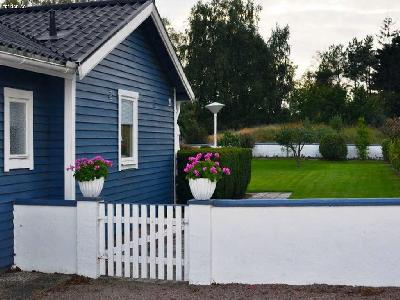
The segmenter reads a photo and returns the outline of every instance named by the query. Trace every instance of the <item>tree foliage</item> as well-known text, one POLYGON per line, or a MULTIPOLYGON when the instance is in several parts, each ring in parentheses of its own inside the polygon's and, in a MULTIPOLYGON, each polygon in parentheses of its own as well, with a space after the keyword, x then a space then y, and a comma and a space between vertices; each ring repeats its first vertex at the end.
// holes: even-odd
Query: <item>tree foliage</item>
POLYGON ((305 144, 315 142, 315 132, 311 127, 306 125, 306 126, 297 127, 289 128, 282 128, 276 135, 275 139, 277 143, 286 148, 290 151, 296 161, 298 168, 300 165, 301 157, 301 153, 305 145, 305 144))

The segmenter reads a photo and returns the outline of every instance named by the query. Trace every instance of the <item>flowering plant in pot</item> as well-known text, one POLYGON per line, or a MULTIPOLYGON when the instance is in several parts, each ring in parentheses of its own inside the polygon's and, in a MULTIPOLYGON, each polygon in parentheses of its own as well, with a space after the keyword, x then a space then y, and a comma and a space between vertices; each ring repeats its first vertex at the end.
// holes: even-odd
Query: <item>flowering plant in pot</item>
POLYGON ((220 157, 220 153, 199 153, 195 156, 189 157, 188 162, 184 169, 184 171, 189 182, 190 189, 194 198, 198 200, 207 200, 211 198, 215 190, 217 182, 225 175, 230 175, 231 171, 229 168, 221 166, 219 161, 220 157))
POLYGON ((74 178, 78 181, 80 189, 84 197, 98 197, 100 194, 103 188, 105 178, 108 176, 108 168, 112 166, 112 161, 107 160, 100 156, 97 156, 91 159, 85 158, 77 159, 74 166, 73 164, 66 169, 74 172, 74 178))

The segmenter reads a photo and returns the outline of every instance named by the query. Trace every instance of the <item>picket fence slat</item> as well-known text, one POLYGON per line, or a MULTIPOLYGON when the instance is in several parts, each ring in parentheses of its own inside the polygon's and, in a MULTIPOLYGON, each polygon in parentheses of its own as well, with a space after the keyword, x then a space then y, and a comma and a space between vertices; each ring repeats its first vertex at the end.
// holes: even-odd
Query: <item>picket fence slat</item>
POLYGON ((188 279, 187 252, 186 246, 188 238, 187 230, 188 224, 184 206, 164 205, 124 204, 107 204, 101 203, 99 210, 99 247, 100 271, 101 275, 131 278, 170 280, 182 281, 188 279))
POLYGON ((176 237, 175 235, 176 249, 175 253, 176 261, 176 273, 175 271, 177 281, 181 281, 182 279, 182 219, 182 208, 178 206, 179 207, 175 207, 176 229, 176 237))
POLYGON ((156 262, 155 264, 156 257, 155 252, 156 248, 155 246, 156 242, 155 237, 155 217, 156 219, 155 210, 155 206, 151 204, 150 209, 150 236, 149 234, 150 241, 149 239, 150 247, 150 262, 149 260, 150 266, 150 279, 156 279, 156 262))
MULTIPOLYGON (((99 257, 103 257, 105 254, 105 222, 104 218, 105 214, 105 206, 100 204, 99 209, 99 249, 98 253, 99 257)), ((104 259, 100 259, 100 275, 105 275, 106 273, 105 261, 104 259)))
POLYGON ((116 244, 115 255, 116 271, 115 269, 116 276, 121 277, 122 277, 122 221, 121 223, 122 217, 122 211, 121 213, 122 205, 117 203, 115 207, 116 211, 115 221, 116 235, 115 233, 116 240, 115 244, 116 244))
MULTIPOLYGON (((158 207, 158 232, 157 230, 158 238, 158 259, 166 257, 165 256, 165 246, 164 248, 165 243, 164 238, 165 240, 165 233, 164 235, 165 230, 164 221, 165 211, 165 207, 161 205, 159 206, 158 207)), ((159 263, 157 264, 158 270, 158 278, 162 280, 166 279, 165 278, 165 267, 164 263, 159 263)))
POLYGON ((133 233, 133 277, 135 278, 139 278, 139 206, 137 205, 133 205, 132 208, 132 219, 135 221, 132 223, 133 233))
POLYGON ((173 280, 173 262, 172 264, 173 256, 172 257, 173 250, 173 238, 172 225, 173 211, 173 207, 168 205, 167 210, 167 280, 173 280))
MULTIPOLYGON (((130 277, 131 266, 130 259, 131 238, 130 237, 130 222, 124 222, 124 277, 130 277)), ((124 204, 124 215, 125 219, 130 217, 130 205, 128 204, 124 204)))
MULTIPOLYGON (((148 278, 148 272, 147 263, 148 253, 147 240, 146 242, 142 242, 140 247, 141 251, 142 263, 140 264, 141 266, 141 278, 148 278)), ((147 236, 147 206, 145 205, 141 205, 141 216, 140 220, 141 222, 140 227, 141 225, 141 233, 140 238, 142 239, 147 236)))
POLYGON ((107 245, 108 252, 107 250, 108 264, 108 268, 107 272, 109 276, 114 276, 114 219, 114 208, 113 204, 108 204, 107 209, 107 232, 107 245))

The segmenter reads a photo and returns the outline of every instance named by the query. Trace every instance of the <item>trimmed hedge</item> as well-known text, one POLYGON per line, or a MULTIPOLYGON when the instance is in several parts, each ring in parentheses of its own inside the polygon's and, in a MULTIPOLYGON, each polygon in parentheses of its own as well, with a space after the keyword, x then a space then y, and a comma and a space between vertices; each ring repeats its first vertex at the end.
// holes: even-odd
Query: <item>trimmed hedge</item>
POLYGON ((343 136, 339 134, 332 134, 324 137, 322 139, 320 143, 319 150, 323 158, 329 160, 346 160, 348 152, 347 145, 343 136))
POLYGON ((200 149, 186 149, 178 151, 177 160, 178 175, 176 179, 177 189, 177 202, 181 204, 186 204, 188 200, 193 198, 191 194, 188 182, 185 178, 185 174, 183 170, 187 163, 190 156, 193 156, 198 153, 217 152, 221 155, 220 161, 222 166, 231 168, 231 176, 224 176, 224 178, 218 182, 213 198, 220 199, 227 199, 242 198, 245 194, 246 190, 251 178, 251 169, 252 151, 251 149, 237 148, 220 148, 216 149, 210 148, 202 148, 200 149))
POLYGON ((390 162, 395 170, 399 172, 400 170, 400 139, 395 139, 390 143, 389 150, 389 156, 390 162))
POLYGON ((385 161, 389 161, 389 150, 391 142, 391 140, 390 139, 386 139, 384 140, 383 140, 381 144, 382 150, 383 158, 385 161))

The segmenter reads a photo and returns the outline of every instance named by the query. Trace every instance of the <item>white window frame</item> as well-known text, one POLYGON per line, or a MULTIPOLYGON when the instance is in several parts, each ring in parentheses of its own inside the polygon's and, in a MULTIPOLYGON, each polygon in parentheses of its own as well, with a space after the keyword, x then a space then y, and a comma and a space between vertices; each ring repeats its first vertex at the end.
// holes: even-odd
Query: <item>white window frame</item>
POLYGON ((119 105, 118 108, 118 142, 119 164, 119 171, 130 169, 138 169, 138 107, 139 94, 136 92, 125 90, 119 89, 118 92, 119 105), (132 141, 133 157, 122 157, 121 149, 122 135, 122 100, 127 101, 131 101, 133 108, 133 128, 132 135, 133 133, 132 141))
POLYGON ((34 168, 33 136, 33 92, 31 91, 22 90, 5 87, 4 90, 4 172, 7 172, 13 169, 26 169, 33 170, 34 168), (16 103, 14 102, 25 103, 26 105, 26 147, 27 153, 23 155, 10 155, 10 103, 16 103))

